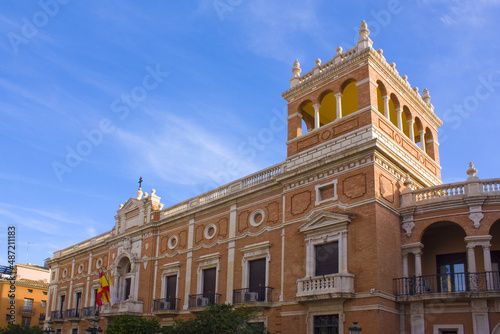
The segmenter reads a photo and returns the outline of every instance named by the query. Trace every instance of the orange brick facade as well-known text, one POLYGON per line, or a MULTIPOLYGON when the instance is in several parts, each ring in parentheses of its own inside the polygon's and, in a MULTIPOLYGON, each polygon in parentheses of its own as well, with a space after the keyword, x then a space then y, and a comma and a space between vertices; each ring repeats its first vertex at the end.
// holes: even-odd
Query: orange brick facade
POLYGON ((134 314, 159 319, 163 326, 172 324, 175 319, 192 317, 210 303, 258 306, 259 313, 254 321, 263 323, 271 333, 318 333, 322 328, 334 333, 349 333, 348 327, 357 321, 366 333, 498 333, 500 298, 496 252, 500 252, 500 190, 498 180, 478 180, 472 166, 467 181, 456 185, 441 185, 437 129, 442 124, 434 113, 428 92, 421 95, 385 61, 381 51, 374 50, 366 28, 362 23, 358 45, 344 53, 340 48, 335 57, 323 65, 318 59, 313 70, 301 76, 298 61, 294 65, 291 88, 282 95, 288 102, 288 136, 286 161, 169 208, 164 208, 155 192, 143 193, 141 189, 118 210, 112 231, 55 253, 49 262, 51 269, 50 301, 47 315, 61 333, 83 333, 93 317, 99 269, 108 269, 120 300, 115 306, 104 305, 99 312, 100 326, 105 327, 113 314, 134 314), (467 257, 466 263, 450 261, 467 257))

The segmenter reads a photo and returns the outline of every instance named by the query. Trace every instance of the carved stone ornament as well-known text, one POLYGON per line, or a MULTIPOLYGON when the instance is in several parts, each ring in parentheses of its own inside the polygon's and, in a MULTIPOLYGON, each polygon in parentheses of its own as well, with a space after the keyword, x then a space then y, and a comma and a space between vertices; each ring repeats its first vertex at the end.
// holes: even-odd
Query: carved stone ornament
POLYGON ((131 241, 129 237, 125 237, 127 238, 124 238, 123 243, 123 248, 128 251, 131 249, 131 241))
POLYGON ((411 237, 412 231, 413 227, 414 229, 415 223, 411 221, 402 224, 402 228, 406 231, 406 235, 409 237, 411 237))
POLYGON ((402 223, 402 227, 406 232, 407 237, 411 237, 412 233, 412 229, 414 228, 415 224, 413 220, 413 216, 406 216, 408 217, 404 217, 402 223))
POLYGON ((474 207, 470 207, 470 211, 469 218, 474 224, 474 226, 477 230, 480 226, 480 223, 483 218, 484 218, 484 213, 483 215, 481 206, 472 206, 474 207))

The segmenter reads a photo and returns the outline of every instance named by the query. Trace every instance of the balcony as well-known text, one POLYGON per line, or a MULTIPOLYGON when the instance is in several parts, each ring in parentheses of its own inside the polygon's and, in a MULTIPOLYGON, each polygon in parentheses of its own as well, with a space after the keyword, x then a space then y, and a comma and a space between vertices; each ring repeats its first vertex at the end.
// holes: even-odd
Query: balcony
POLYGON ((188 307, 193 309, 197 309, 206 307, 213 304, 219 304, 219 300, 221 296, 220 294, 212 293, 203 293, 205 294, 189 295, 188 307))
POLYGON ((176 298, 165 298, 161 299, 155 299, 153 302, 153 313, 156 314, 174 314, 178 313, 178 308, 180 299, 176 298))
POLYGON ((129 314, 143 314, 143 301, 134 301, 129 299, 125 301, 121 301, 113 306, 108 303, 104 303, 101 309, 100 314, 102 316, 111 316, 129 314))
POLYGON ((79 309, 69 309, 67 310, 66 311, 66 317, 64 318, 71 320, 77 320, 81 318, 81 310, 79 309))
POLYGON ((45 313, 40 313, 39 317, 38 321, 39 319, 39 325, 42 326, 46 318, 46 317, 45 313))
POLYGON ((99 315, 98 306, 94 306, 92 307, 85 307, 83 310, 83 317, 86 318, 91 317, 95 317, 99 315))
POLYGON ((31 306, 24 306, 20 309, 19 313, 22 315, 26 315, 31 316, 35 315, 35 309, 31 306))
POLYGON ((52 311, 51 314, 51 319, 49 320, 56 321, 62 321, 64 318, 64 312, 61 310, 57 311, 52 311))
POLYGON ((272 292, 273 288, 269 287, 257 287, 255 288, 237 289, 233 291, 233 304, 237 305, 238 304, 245 304, 250 303, 255 306, 261 305, 263 306, 272 303, 272 292))
POLYGON ((321 276, 311 277, 299 279, 297 281, 297 291, 296 300, 299 302, 315 301, 323 299, 344 298, 354 298, 354 275, 346 273, 340 274, 332 274, 321 276))
POLYGON ((398 300, 409 300, 441 298, 448 298, 446 297, 456 298, 462 296, 470 299, 470 292, 477 293, 476 296, 482 297, 486 294, 500 296, 500 271, 490 271, 492 272, 468 273, 440 274, 432 275, 416 276, 405 278, 400 278, 394 279, 398 300))

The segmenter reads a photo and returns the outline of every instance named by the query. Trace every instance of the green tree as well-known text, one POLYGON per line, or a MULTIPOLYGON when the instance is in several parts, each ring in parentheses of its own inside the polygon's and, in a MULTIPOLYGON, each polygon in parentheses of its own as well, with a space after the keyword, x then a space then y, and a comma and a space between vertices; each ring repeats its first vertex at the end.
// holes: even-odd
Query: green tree
POLYGON ((177 320, 173 326, 161 328, 163 334, 168 334, 268 334, 267 330, 262 326, 255 326, 248 322, 255 316, 256 310, 246 307, 234 308, 234 306, 229 304, 212 305, 202 312, 194 319, 190 319, 186 321, 182 320, 177 320))
POLYGON ((112 322, 105 331, 105 334, 135 334, 139 333, 144 334, 157 334, 160 330, 160 326, 158 320, 154 319, 146 319, 141 317, 129 315, 122 315, 120 316, 116 316, 112 318, 112 322))
POLYGON ((30 327, 28 326, 18 324, 14 325, 9 324, 7 328, 1 328, 0 330, 0 334, 43 334, 43 332, 41 328, 37 326, 30 327))

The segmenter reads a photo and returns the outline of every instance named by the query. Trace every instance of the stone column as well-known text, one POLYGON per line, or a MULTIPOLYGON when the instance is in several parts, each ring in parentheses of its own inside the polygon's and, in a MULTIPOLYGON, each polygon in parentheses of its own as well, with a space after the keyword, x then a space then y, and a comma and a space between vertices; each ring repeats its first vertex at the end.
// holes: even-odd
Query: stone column
POLYGON ((408 253, 404 253, 402 256, 403 262, 403 277, 408 277, 408 253))
POLYGON ((316 129, 320 127, 320 117, 319 110, 321 106, 319 105, 321 104, 315 104, 313 105, 314 111, 314 128, 316 129))
POLYGON ((484 267, 487 286, 487 290, 489 291, 494 289, 494 276, 492 273, 492 265, 491 261, 490 244, 482 245, 483 251, 484 267))
POLYGON ((413 125, 414 121, 411 119, 409 120, 407 120, 407 121, 409 128, 409 137, 412 142, 415 142, 414 131, 413 125))
POLYGON ((386 95, 386 96, 383 97, 384 109, 384 114, 386 118, 390 120, 390 114, 389 105, 390 97, 386 95))
POLYGON ((468 268, 470 273, 475 273, 476 271, 475 255, 474 250, 475 245, 473 244, 468 243, 467 246, 467 250, 468 268))
POLYGON ((397 120, 397 126, 399 130, 403 131, 402 126, 402 110, 403 109, 399 108, 397 110, 396 108, 397 120))
POLYGON ((341 103, 342 95, 341 93, 338 93, 334 95, 336 98, 336 120, 338 120, 342 118, 342 107, 341 103))
POLYGON ((420 250, 416 251, 413 252, 413 253, 415 257, 415 276, 422 276, 422 270, 421 257, 422 251, 420 250))
POLYGON ((426 149, 425 136, 425 132, 424 130, 420 130, 419 132, 420 140, 421 149, 426 153, 426 149))

